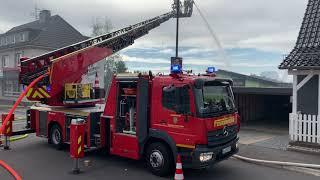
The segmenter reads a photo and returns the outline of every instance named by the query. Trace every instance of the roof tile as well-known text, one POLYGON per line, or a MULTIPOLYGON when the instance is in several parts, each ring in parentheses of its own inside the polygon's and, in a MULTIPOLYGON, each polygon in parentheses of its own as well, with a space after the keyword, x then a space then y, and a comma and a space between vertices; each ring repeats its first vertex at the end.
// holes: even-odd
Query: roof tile
POLYGON ((84 36, 68 23, 62 18, 58 15, 49 17, 51 18, 48 21, 40 24, 39 20, 24 24, 13 28, 6 32, 6 34, 11 33, 25 31, 30 31, 36 37, 31 38, 29 41, 0 47, 0 50, 6 49, 12 47, 28 45, 41 46, 54 49, 60 48, 77 42, 82 41, 89 38, 84 36))
POLYGON ((295 47, 279 66, 280 69, 320 69, 320 0, 309 0, 300 30, 299 36, 298 36, 295 47))

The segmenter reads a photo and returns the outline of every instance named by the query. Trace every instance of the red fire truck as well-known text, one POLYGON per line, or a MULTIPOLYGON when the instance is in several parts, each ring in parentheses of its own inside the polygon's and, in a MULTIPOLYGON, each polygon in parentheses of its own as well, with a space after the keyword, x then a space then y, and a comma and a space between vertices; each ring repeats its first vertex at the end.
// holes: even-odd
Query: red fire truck
MULTIPOLYGON (((26 93, 28 99, 40 101, 28 109, 27 115, 28 132, 35 132, 37 136, 48 138, 48 142, 58 148, 70 142, 70 124, 73 119, 85 119, 85 146, 87 150, 99 149, 113 155, 134 159, 145 159, 150 170, 155 174, 161 176, 167 175, 173 171, 175 159, 177 154, 181 155, 184 168, 204 168, 231 156, 238 152, 238 139, 237 135, 240 125, 233 97, 231 80, 218 78, 214 74, 214 68, 208 68, 207 73, 197 75, 182 72, 182 64, 180 59, 172 59, 171 75, 136 74, 118 74, 114 76, 104 104, 97 103, 104 97, 101 89, 81 84, 81 77, 92 64, 132 44, 134 40, 148 33, 148 31, 175 16, 176 12, 173 11, 105 35, 100 36, 29 59, 22 59, 21 64, 20 82, 25 85, 29 85, 33 80, 42 75, 48 75, 26 93)), ((186 0, 179 17, 190 17, 192 13, 192 0, 186 0)), ((15 135, 21 133, 16 131, 15 135)))

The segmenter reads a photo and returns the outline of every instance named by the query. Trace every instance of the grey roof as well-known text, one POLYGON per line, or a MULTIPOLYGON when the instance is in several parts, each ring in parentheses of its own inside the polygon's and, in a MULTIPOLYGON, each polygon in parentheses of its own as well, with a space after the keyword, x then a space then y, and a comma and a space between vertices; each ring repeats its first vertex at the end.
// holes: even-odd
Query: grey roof
POLYGON ((43 23, 40 23, 39 20, 24 24, 13 28, 6 32, 5 34, 10 34, 18 32, 26 31, 30 31, 30 36, 28 41, 14 44, 8 44, 10 45, 0 47, 0 50, 14 47, 18 47, 28 45, 44 47, 54 49, 60 48, 77 42, 82 41, 89 37, 84 36, 68 23, 62 18, 58 15, 54 15, 49 18, 49 20, 43 23))
POLYGON ((292 94, 292 88, 290 87, 270 87, 266 88, 252 87, 233 87, 233 92, 236 94, 249 94, 266 95, 286 95, 291 96, 292 94))
POLYGON ((320 69, 320 0, 309 0, 306 10, 304 18, 301 26, 300 31, 296 44, 294 48, 291 52, 283 61, 279 66, 279 69, 320 69))
POLYGON ((234 72, 230 71, 224 70, 219 69, 216 73, 217 75, 221 74, 222 75, 228 75, 232 77, 233 78, 237 77, 239 78, 252 80, 261 82, 277 86, 287 86, 285 87, 291 86, 291 83, 282 82, 277 80, 271 79, 268 78, 255 75, 250 75, 250 76, 234 72))

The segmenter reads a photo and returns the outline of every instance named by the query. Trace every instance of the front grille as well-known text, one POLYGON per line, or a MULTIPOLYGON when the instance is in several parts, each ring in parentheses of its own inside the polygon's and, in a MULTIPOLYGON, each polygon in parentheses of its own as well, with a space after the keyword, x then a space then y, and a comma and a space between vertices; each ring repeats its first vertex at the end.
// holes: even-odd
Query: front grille
POLYGON ((216 146, 223 145, 233 140, 237 137, 237 125, 233 125, 235 126, 230 126, 220 129, 214 131, 208 132, 208 146, 211 147, 216 146))

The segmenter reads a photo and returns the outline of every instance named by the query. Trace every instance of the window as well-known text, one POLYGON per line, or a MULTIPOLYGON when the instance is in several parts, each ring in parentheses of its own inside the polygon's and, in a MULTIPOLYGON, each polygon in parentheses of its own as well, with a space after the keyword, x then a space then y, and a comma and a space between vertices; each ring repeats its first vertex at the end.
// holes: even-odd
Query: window
POLYGON ((21 90, 21 89, 17 80, 5 80, 4 82, 3 95, 8 97, 13 96, 18 96, 20 94, 21 90))
POLYGON ((177 87, 172 86, 168 86, 163 88, 162 99, 162 103, 163 107, 181 114, 186 114, 190 112, 190 103, 189 90, 189 86, 177 87))
POLYGON ((209 82, 202 87, 200 88, 195 88, 194 91, 196 102, 196 106, 198 113, 201 117, 214 117, 218 115, 221 115, 228 114, 235 111, 234 99, 232 93, 231 89, 229 85, 212 81, 213 82, 209 82))
POLYGON ((20 65, 20 59, 23 55, 23 52, 17 52, 15 55, 15 67, 21 66, 20 65))
POLYGON ((0 40, 2 45, 5 45, 5 38, 3 36, 0 40))
POLYGON ((190 101, 189 90, 189 86, 182 86, 184 87, 177 88, 178 92, 177 94, 178 98, 177 97, 178 101, 178 105, 177 107, 178 113, 186 114, 190 113, 190 101))
POLYGON ((175 110, 176 100, 176 95, 175 97, 176 89, 176 88, 172 86, 168 86, 170 87, 165 87, 163 88, 162 99, 162 103, 163 107, 164 107, 171 110, 175 110))
POLYGON ((8 55, 4 55, 3 57, 2 55, 2 61, 1 66, 4 67, 8 67, 9 63, 9 56, 8 55))
POLYGON ((20 33, 20 41, 23 42, 25 41, 25 34, 24 33, 20 33))
POLYGON ((8 37, 5 37, 4 40, 4 45, 7 45, 8 43, 8 37))

